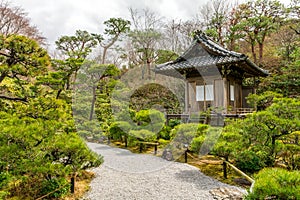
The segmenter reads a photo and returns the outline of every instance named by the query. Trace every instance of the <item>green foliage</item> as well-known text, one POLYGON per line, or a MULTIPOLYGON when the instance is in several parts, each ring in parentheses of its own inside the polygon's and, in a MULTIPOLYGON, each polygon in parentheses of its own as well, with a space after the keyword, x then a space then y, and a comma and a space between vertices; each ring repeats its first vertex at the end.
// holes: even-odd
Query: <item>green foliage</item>
POLYGON ((129 122, 123 121, 119 121, 112 123, 109 129, 110 135, 114 140, 122 140, 122 136, 123 136, 127 137, 129 132, 132 128, 132 126, 129 122))
POLYGON ((281 162, 282 162, 286 165, 288 169, 293 170, 299 170, 300 168, 300 146, 299 141, 300 135, 300 131, 297 131, 282 137, 281 139, 281 143, 278 144, 278 156, 280 156, 281 162))
POLYGON ((71 170, 71 173, 76 173, 80 171, 80 170, 84 170, 93 167, 97 167, 103 162, 102 157, 97 154, 93 152, 88 148, 83 140, 75 133, 70 133, 66 135, 60 134, 56 134, 52 141, 47 145, 47 149, 50 153, 47 155, 50 159, 62 164, 66 167, 71 170), (51 143, 56 144, 51 146, 51 143))
POLYGON ((164 114, 159 111, 154 109, 149 109, 151 110, 141 110, 135 114, 135 120, 140 128, 142 129, 146 129, 153 132, 158 133, 163 127, 165 123, 165 119, 164 114))
MULTIPOLYGON (((114 93, 118 90, 116 87, 118 85, 119 81, 118 81, 116 76, 120 74, 120 70, 114 65, 101 65, 104 69, 103 73, 105 76, 99 80, 97 87, 98 89, 96 93, 97 96, 95 104, 95 111, 97 118, 100 123, 100 126, 104 134, 108 135, 109 133, 109 127, 113 124, 114 120, 112 109, 113 102, 112 95, 114 93)), ((84 101, 81 103, 85 103, 84 101)))
MULTIPOLYGON (((0 99, 2 105, 0 111, 0 169, 1 173, 0 178, 0 193, 3 198, 17 196, 25 199, 30 197, 32 199, 40 197, 42 189, 46 194, 49 190, 59 187, 62 181, 66 182, 69 177, 89 167, 98 166, 102 163, 102 158, 89 150, 82 139, 75 132, 75 126, 73 121, 69 95, 58 98, 59 91, 65 89, 60 85, 64 83, 64 76, 67 71, 49 71, 49 57, 46 51, 39 47, 37 43, 23 36, 10 35, 12 36, 1 37, 1 51, 9 53, 11 55, 1 54, 0 88, 4 95, 0 99)), ((59 196, 63 193, 69 192, 68 188, 64 188, 64 191, 61 190, 54 194, 59 196)))
POLYGON ((279 72, 273 74, 269 77, 265 79, 261 85, 261 90, 268 90, 275 91, 281 94, 286 97, 299 97, 300 93, 300 86, 300 76, 299 78, 300 70, 300 47, 296 47, 291 57, 292 61, 290 62, 285 63, 281 67, 279 72))
POLYGON ((40 47, 34 40, 29 39, 24 36, 16 35, 12 35, 6 36, 0 35, 0 62, 1 66, 0 71, 0 90, 1 92, 0 99, 20 101, 27 101, 28 98, 37 96, 37 91, 33 80, 36 76, 40 75, 45 74, 46 67, 49 65, 49 57, 46 51, 40 47), (21 77, 28 77, 26 79, 21 77))
POLYGON ((59 50, 70 58, 86 58, 91 51, 92 48, 96 46, 98 42, 96 37, 87 32, 88 31, 77 30, 74 36, 63 36, 59 38, 56 42, 57 48, 59 50))
POLYGON ((287 13, 285 8, 283 4, 278 1, 270 0, 258 0, 254 1, 250 1, 239 5, 236 9, 234 13, 234 19, 239 22, 234 24, 232 29, 235 29, 236 34, 238 34, 240 38, 244 38, 251 46, 252 52, 251 52, 255 63, 262 64, 263 58, 264 46, 267 36, 276 31, 281 25, 284 19, 284 17, 287 13))
POLYGON ((173 128, 178 125, 181 124, 181 120, 177 119, 170 119, 168 125, 172 128, 173 128))
POLYGON ((165 140, 170 140, 170 131, 173 129, 169 126, 164 126, 158 134, 157 137, 165 140))
POLYGON ((205 135, 201 135, 199 136, 194 138, 191 143, 190 146, 190 150, 196 153, 199 153, 202 145, 205 140, 205 135))
MULTIPOLYGON (((183 139, 182 141, 186 141, 190 140, 190 142, 192 138, 200 136, 204 131, 208 129, 209 126, 205 124, 189 123, 187 124, 180 124, 173 129, 170 134, 172 140, 173 139, 176 137, 176 138, 183 139)), ((187 144, 189 143, 188 141, 187 144)))
POLYGON ((8 186, 8 185, 10 182, 12 178, 12 175, 11 175, 7 172, 2 171, 1 173, 0 171, 0 199, 4 198, 8 193, 9 192, 1 191, 1 190, 5 190, 8 186))
POLYGON ((160 85, 155 83, 150 83, 152 84, 147 84, 141 87, 134 91, 135 92, 131 95, 130 104, 130 108, 131 108, 138 111, 144 109, 151 109, 153 106, 158 105, 162 106, 164 109, 168 110, 172 109, 175 113, 180 112, 180 105, 179 101, 173 92, 166 88, 160 85))
POLYGON ((256 153, 250 150, 244 150, 246 151, 238 152, 237 151, 236 160, 236 167, 237 167, 244 172, 246 172, 253 173, 258 171, 264 167, 265 166, 264 163, 262 163, 260 158, 256 155, 256 153))
POLYGON ((162 64, 167 62, 172 61, 178 58, 179 55, 172 51, 168 50, 158 50, 157 53, 158 55, 155 63, 158 64, 162 64))
MULTIPOLYGON (((6 170, 10 174, 14 174, 15 179, 19 180, 26 179, 20 182, 24 185, 16 190, 30 196, 38 194, 41 188, 40 181, 49 177, 58 178, 65 178, 72 174, 93 166, 99 166, 102 161, 100 157, 88 149, 85 144, 77 134, 73 133, 74 129, 71 119, 70 107, 63 101, 50 98, 37 98, 30 101, 28 105, 20 104, 16 104, 14 114, 2 112, 0 116, 0 127, 1 131, 0 138, 0 170, 6 170), (32 181, 37 184, 30 187, 32 181)), ((12 195, 16 195, 14 186, 6 188, 12 195)))
POLYGON ((221 131, 222 129, 218 127, 207 127, 207 129, 205 129, 201 130, 200 134, 198 134, 198 136, 194 138, 193 139, 190 146, 192 151, 201 155, 205 155, 211 152, 221 133, 221 131))
POLYGON ((8 173, 2 172, 0 174, 0 185, 1 183, 0 188, 1 188, 6 185, 6 181, 10 178, 9 177, 8 173))
POLYGON ((147 28, 143 30, 135 30, 131 31, 128 35, 130 38, 134 48, 136 52, 141 53, 140 59, 137 62, 141 64, 146 63, 152 60, 154 60, 155 56, 156 50, 153 45, 158 42, 162 36, 162 34, 156 30, 152 28, 147 28))
POLYGON ((284 169, 274 168, 265 168, 258 173, 255 177, 255 184, 252 192, 245 198, 249 200, 252 199, 286 199, 293 200, 300 199, 300 171, 288 171, 284 169))
MULTIPOLYGON (((55 42, 57 49, 67 58, 63 60, 52 60, 52 64, 56 70, 65 76, 61 80, 62 85, 61 87, 69 90, 71 85, 75 83, 78 71, 83 64, 85 60, 94 47, 102 40, 102 36, 95 34, 91 34, 86 31, 77 30, 74 36, 62 36, 55 42)), ((61 90, 59 90, 57 96, 59 97, 61 90)))
MULTIPOLYGON (((248 116, 244 119, 237 119, 239 120, 229 122, 222 132, 218 142, 215 146, 213 151, 217 156, 227 157, 232 156, 237 161, 238 165, 246 171, 253 172, 265 166, 274 166, 276 158, 280 155, 286 159, 286 163, 291 167, 298 167, 297 160, 299 154, 297 151, 299 145, 295 132, 300 129, 300 113, 299 115, 300 104, 299 100, 287 98, 274 98, 272 92, 271 94, 273 103, 266 108, 266 110, 256 112, 248 116), (293 150, 296 153, 293 156, 287 152, 287 149, 293 150)), ((264 95, 263 98, 258 97, 256 98, 266 99, 264 95)))
POLYGON ((140 129, 142 130, 130 130, 129 132, 129 136, 132 138, 134 138, 140 141, 152 142, 156 141, 157 138, 155 133, 151 131, 144 129, 140 129))
MULTIPOLYGON (((200 137, 207 131, 208 127, 208 125, 204 124, 188 123, 190 124, 181 124, 177 126, 171 131, 170 135, 172 142, 173 146, 174 146, 180 149, 183 148, 184 145, 188 145, 189 146, 193 139, 196 138, 193 144, 193 150, 197 150, 196 146, 195 148, 196 142, 200 139, 197 137, 200 137)), ((199 152, 198 150, 197 153, 199 152)))
POLYGON ((56 179, 52 179, 43 181, 41 188, 41 195, 44 195, 51 193, 51 194, 48 196, 46 197, 51 198, 57 198, 62 197, 68 193, 70 189, 70 183, 64 178, 58 178, 60 179, 54 178, 56 179))
POLYGON ((268 107, 273 103, 273 99, 276 98, 281 98, 282 96, 282 95, 271 91, 267 91, 263 93, 258 95, 259 94, 251 94, 247 97, 247 101, 252 107, 256 107, 258 111, 263 110, 264 110, 268 107))
POLYGON ((169 142, 171 141, 160 138, 158 141, 158 142, 161 146, 165 146, 165 145, 169 144, 169 142))
POLYGON ((105 29, 105 34, 108 35, 115 37, 119 35, 124 32, 125 33, 129 31, 130 29, 130 21, 122 19, 123 18, 111 18, 103 23, 108 27, 105 29))
POLYGON ((223 129, 221 134, 219 138, 218 137, 218 141, 214 146, 212 154, 222 157, 227 158, 235 152, 240 150, 242 149, 241 142, 244 140, 240 132, 239 134, 240 125, 240 121, 232 121, 227 123, 230 123, 223 129))

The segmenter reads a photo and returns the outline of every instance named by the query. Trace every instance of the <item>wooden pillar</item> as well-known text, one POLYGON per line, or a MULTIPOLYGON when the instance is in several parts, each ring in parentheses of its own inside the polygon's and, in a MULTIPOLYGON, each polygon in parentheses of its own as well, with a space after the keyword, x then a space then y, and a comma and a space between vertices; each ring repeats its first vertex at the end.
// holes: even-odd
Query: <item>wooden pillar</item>
POLYGON ((224 105, 223 106, 226 112, 227 112, 228 104, 229 103, 228 98, 228 84, 227 79, 225 76, 223 79, 224 93, 224 105))
MULTIPOLYGON (((254 94, 256 94, 256 78, 254 75, 253 80, 253 86, 252 89, 253 87, 252 92, 254 94)), ((254 106, 254 110, 257 111, 257 105, 255 102, 254 106)))
POLYGON ((187 80, 185 82, 185 113, 189 113, 189 84, 187 80))
POLYGON ((240 100, 240 108, 243 108, 244 107, 243 102, 243 90, 242 81, 238 84, 240 84, 239 88, 239 92, 240 98, 239 96, 240 100))
POLYGON ((253 94, 256 94, 256 86, 257 88, 256 81, 256 77, 253 77, 253 94))

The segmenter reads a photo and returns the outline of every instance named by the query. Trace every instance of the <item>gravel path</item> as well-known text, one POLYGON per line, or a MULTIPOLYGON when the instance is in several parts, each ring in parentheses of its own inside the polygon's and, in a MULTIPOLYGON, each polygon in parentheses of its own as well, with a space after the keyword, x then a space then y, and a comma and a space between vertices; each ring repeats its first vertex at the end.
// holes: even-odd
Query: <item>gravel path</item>
POLYGON ((116 148, 101 144, 88 143, 88 146, 94 151, 104 156, 104 162, 100 167, 93 170, 96 174, 96 178, 91 183, 91 189, 90 190, 83 199, 88 200, 144 200, 161 199, 168 200, 170 199, 175 200, 209 200, 213 198, 209 192, 212 189, 222 187, 233 187, 220 182, 205 175, 196 168, 187 164, 174 162, 170 162, 155 156, 142 154, 134 154, 127 150, 116 148))

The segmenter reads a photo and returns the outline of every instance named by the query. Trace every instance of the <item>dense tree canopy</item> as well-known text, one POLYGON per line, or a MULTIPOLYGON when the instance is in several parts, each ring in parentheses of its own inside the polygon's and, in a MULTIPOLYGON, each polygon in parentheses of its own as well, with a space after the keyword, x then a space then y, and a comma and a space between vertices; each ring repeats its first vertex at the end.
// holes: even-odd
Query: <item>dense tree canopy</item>
POLYGON ((1 92, 0 99, 16 100, 23 101, 27 101, 28 97, 36 95, 32 83, 35 77, 44 73, 50 63, 50 58, 45 50, 40 47, 35 41, 27 38, 26 36, 12 35, 7 36, 1 35, 0 38, 0 61, 1 65, 0 74, 0 82, 1 92))
POLYGON ((0 112, 0 144, 1 148, 0 169, 1 184, 0 185, 0 198, 18 196, 21 198, 37 198, 54 190, 61 188, 57 194, 61 195, 68 193, 68 189, 70 185, 68 180, 71 176, 74 180, 78 172, 92 166, 99 166, 102 160, 100 156, 93 153, 89 150, 83 140, 77 135, 72 117, 71 106, 68 98, 56 99, 57 88, 53 87, 57 77, 53 76, 49 76, 53 70, 50 63, 50 58, 46 51, 37 44, 37 42, 24 36, 16 35, 12 34, 7 36, 1 35, 1 49, 0 62, 1 66, 0 70, 1 74, 0 86, 1 90, 0 100, 1 104, 0 112), (54 188, 49 186, 54 182, 58 184, 54 188))

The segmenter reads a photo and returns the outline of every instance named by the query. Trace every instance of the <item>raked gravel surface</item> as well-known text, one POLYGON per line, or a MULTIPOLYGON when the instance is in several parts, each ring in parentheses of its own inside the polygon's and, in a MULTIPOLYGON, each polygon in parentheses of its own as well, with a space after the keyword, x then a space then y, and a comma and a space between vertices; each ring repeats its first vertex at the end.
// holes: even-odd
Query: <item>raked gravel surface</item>
POLYGON ((145 154, 134 154, 127 150, 108 146, 108 145, 92 143, 87 143, 90 148, 104 157, 104 163, 98 168, 93 169, 96 175, 96 176, 92 181, 90 187, 90 191, 85 195, 84 200, 170 200, 212 200, 213 198, 209 192, 212 189, 223 187, 236 187, 227 185, 205 175, 196 168, 187 164, 167 161, 159 157, 145 154))

